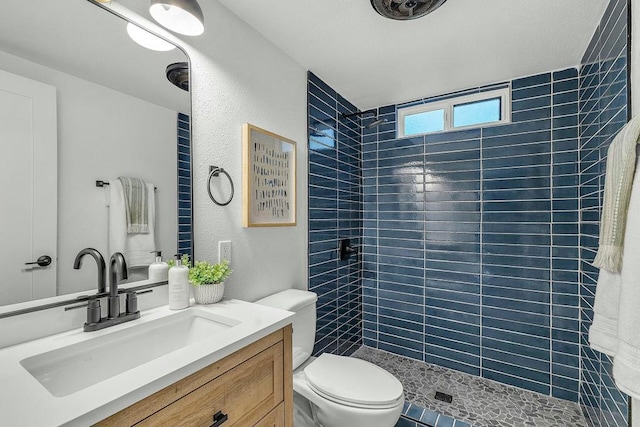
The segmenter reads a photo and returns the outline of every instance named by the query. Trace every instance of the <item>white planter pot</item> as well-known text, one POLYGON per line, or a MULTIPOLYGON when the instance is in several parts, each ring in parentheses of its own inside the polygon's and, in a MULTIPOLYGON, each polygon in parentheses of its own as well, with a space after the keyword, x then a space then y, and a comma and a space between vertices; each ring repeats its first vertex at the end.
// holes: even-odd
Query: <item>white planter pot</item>
POLYGON ((224 292, 224 282, 216 284, 209 284, 193 286, 194 292, 194 296, 196 303, 201 304, 210 304, 215 303, 219 301, 223 298, 224 292))

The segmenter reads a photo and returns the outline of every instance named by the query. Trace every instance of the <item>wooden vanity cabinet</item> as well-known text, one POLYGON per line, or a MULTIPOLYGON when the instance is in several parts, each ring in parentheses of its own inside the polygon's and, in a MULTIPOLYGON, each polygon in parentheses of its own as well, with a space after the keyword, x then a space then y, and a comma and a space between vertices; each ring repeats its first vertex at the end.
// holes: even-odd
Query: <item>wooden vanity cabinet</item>
POLYGON ((292 332, 290 324, 215 363, 169 386, 96 424, 101 427, 116 426, 145 426, 183 426, 205 427, 220 426, 293 427, 292 354, 291 344, 292 332))

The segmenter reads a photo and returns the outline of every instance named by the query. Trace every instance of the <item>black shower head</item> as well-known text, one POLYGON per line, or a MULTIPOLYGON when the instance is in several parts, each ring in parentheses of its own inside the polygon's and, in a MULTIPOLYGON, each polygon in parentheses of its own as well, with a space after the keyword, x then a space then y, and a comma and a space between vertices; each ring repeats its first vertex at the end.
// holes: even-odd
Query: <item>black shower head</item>
POLYGON ((379 126, 380 125, 387 122, 389 120, 385 118, 377 118, 377 116, 375 117, 373 121, 365 126, 366 129, 368 129, 379 126))
POLYGON ((358 111, 351 113, 342 114, 342 118, 354 117, 358 117, 362 118, 363 116, 370 115, 374 116, 372 122, 364 126, 367 129, 375 127, 388 121, 387 119, 383 118, 378 118, 378 114, 376 109, 371 109, 364 111, 358 111))

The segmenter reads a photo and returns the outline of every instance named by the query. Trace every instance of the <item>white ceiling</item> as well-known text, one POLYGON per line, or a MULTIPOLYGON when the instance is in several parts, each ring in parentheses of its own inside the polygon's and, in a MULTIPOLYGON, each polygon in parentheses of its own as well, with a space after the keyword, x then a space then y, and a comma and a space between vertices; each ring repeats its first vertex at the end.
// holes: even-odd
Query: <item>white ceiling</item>
MULTIPOLYGON (((395 21, 381 17, 372 8, 369 0, 218 0, 224 5, 306 68, 312 71, 361 109, 376 107, 553 70, 577 66, 606 7, 606 0, 450 0, 431 14, 413 21, 395 21)), ((206 16, 206 3, 213 0, 200 0, 206 16)))
MULTIPOLYGON (((206 26, 209 2, 219 1, 303 66, 315 73, 362 110, 577 65, 606 7, 608 0, 449 0, 431 15, 412 21, 393 21, 380 16, 371 8, 369 0, 199 0, 204 12, 206 26)), ((94 66, 109 71, 106 77, 84 77, 135 95, 166 106, 173 91, 180 91, 164 81, 164 66, 184 58, 177 49, 167 55, 154 52, 144 61, 158 72, 151 76, 133 61, 150 52, 132 43, 125 34, 123 22, 84 0, 3 0, 0 11, 0 49, 29 58, 44 56, 49 66, 80 76, 94 66), (97 23, 87 15, 97 13, 104 19, 97 23), (146 89, 138 84, 141 80, 154 82, 146 89), (119 49, 109 54, 109 48, 115 46, 119 49)), ((119 0, 131 9, 145 15, 149 0, 119 0)), ((183 111, 188 95, 176 109, 183 111)))

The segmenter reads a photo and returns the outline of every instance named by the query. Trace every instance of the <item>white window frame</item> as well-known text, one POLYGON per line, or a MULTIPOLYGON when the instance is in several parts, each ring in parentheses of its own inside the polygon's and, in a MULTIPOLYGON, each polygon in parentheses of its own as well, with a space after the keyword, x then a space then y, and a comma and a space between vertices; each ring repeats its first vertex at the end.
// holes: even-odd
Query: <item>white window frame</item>
POLYGON ((507 87, 495 90, 456 97, 440 101, 431 102, 404 108, 397 109, 397 137, 401 138, 406 137, 410 137, 433 133, 440 133, 456 130, 461 130, 473 128, 494 126, 511 123, 511 89, 509 85, 507 87), (497 121, 457 127, 453 127, 453 112, 454 106, 488 100, 496 98, 500 98, 501 111, 500 114, 501 119, 497 121), (405 135, 405 117, 407 116, 444 109, 444 130, 440 131, 418 133, 405 135))

